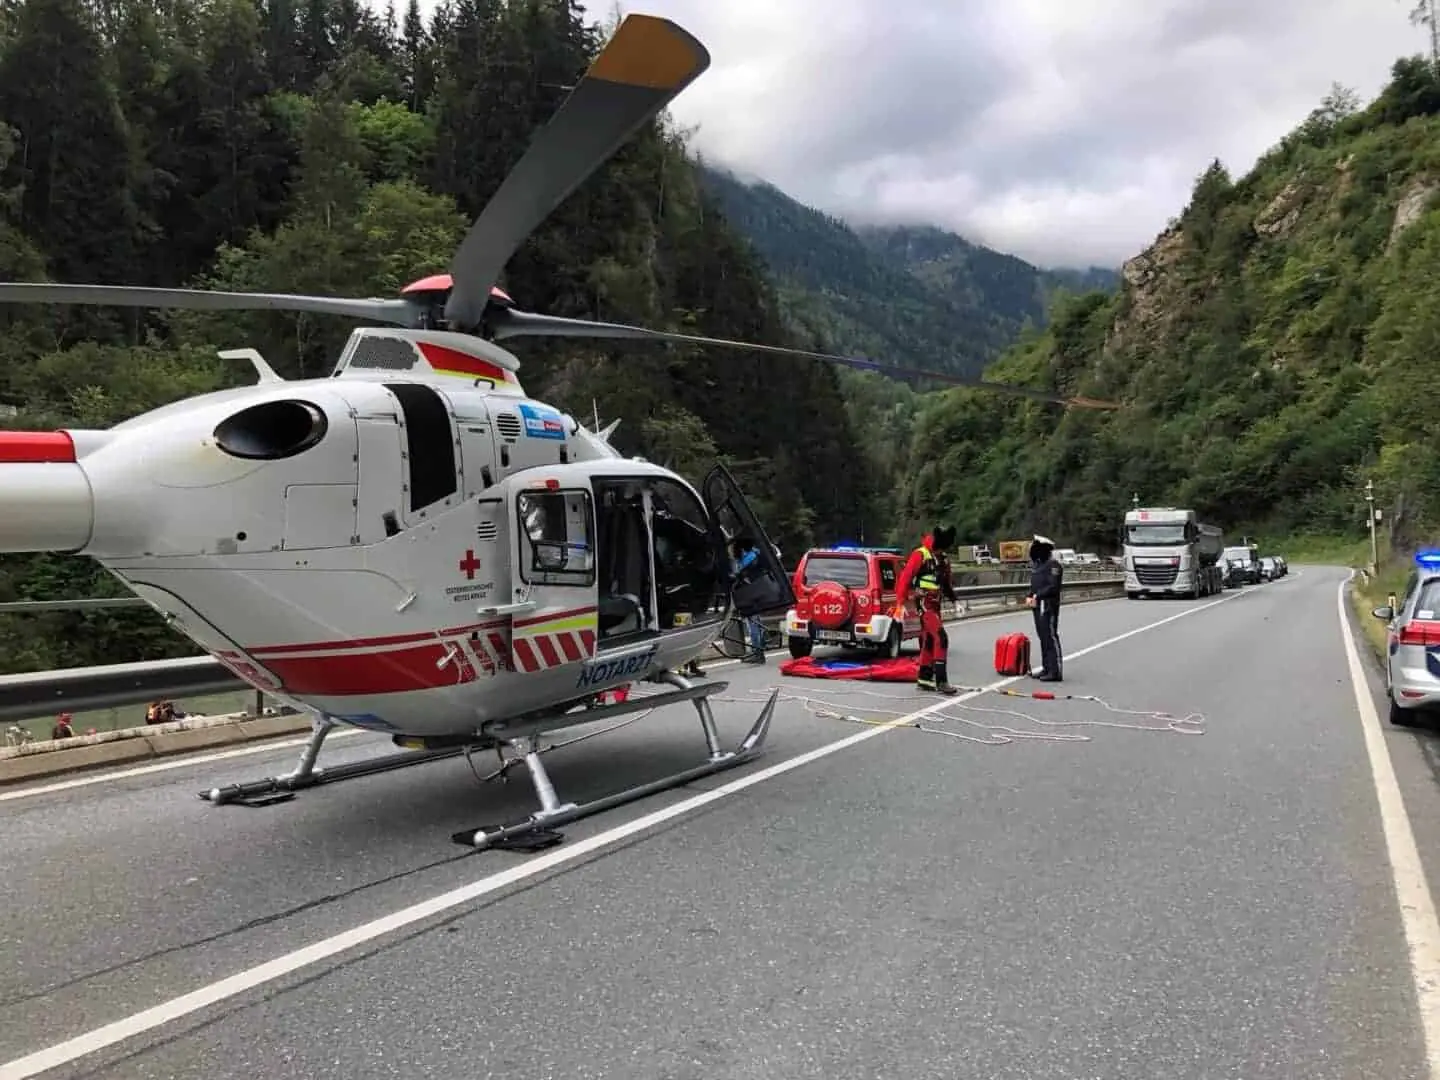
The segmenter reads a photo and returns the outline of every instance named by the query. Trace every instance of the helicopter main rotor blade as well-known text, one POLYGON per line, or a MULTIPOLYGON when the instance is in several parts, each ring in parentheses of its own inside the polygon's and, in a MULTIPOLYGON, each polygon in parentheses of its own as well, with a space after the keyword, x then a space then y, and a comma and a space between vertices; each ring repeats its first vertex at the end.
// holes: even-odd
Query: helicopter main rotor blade
POLYGON ((411 302, 402 300, 334 298, 299 295, 232 292, 214 292, 199 290, 96 285, 4 282, 0 284, 0 302, 136 307, 222 311, 257 310, 290 311, 337 315, 404 326, 418 326, 419 307, 411 302))
POLYGON ((676 24, 658 17, 634 14, 625 17, 618 30, 509 174, 474 223, 456 253, 451 268, 453 286, 443 315, 451 328, 472 329, 478 325, 489 300, 490 290, 514 253, 552 211, 618 150, 628 139, 710 66, 710 56, 702 44, 676 24))
POLYGON ((821 360, 893 377, 900 376, 941 381, 1080 408, 1111 410, 1122 408, 1119 404, 1082 396, 1066 397, 1040 390, 944 373, 886 365, 859 357, 848 357, 805 350, 659 331, 625 325, 534 314, 509 309, 492 313, 493 337, 497 341, 515 337, 554 337, 656 341, 716 346, 821 360))

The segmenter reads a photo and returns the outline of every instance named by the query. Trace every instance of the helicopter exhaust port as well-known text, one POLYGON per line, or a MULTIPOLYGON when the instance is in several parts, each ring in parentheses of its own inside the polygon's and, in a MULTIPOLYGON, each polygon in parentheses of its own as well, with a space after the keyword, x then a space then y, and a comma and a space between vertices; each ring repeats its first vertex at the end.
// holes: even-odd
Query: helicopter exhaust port
POLYGON ((75 441, 69 432, 6 432, 0 432, 0 504, 5 510, 0 516, 0 553, 77 552, 90 542, 94 524, 94 502, 89 481, 78 462, 75 441))
POLYGON ((241 410, 220 423, 213 432, 215 444, 223 451, 233 457, 251 460, 280 460, 297 455, 317 445, 325 436, 328 426, 327 416, 318 406, 302 400, 280 400, 260 403, 241 410))

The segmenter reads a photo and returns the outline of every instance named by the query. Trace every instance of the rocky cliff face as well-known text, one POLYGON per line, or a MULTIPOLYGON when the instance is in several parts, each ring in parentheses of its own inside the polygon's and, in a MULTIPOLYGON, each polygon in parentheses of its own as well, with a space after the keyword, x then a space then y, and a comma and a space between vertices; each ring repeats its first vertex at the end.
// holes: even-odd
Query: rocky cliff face
POLYGON ((1389 507, 1405 507, 1401 530, 1420 535, 1440 520, 1440 402, 1431 391, 1440 329, 1440 82, 1427 64, 1402 60, 1390 87, 1363 113, 1320 110, 1237 181, 1217 161, 1198 180, 1189 205, 1146 249, 1124 264, 1119 295, 1071 303, 1054 315, 1050 331, 994 364, 989 375, 1121 401, 1127 409, 1114 415, 1064 414, 1033 405, 978 406, 964 391, 938 400, 920 425, 920 451, 952 457, 957 479, 939 481, 944 491, 936 505, 912 498, 917 515, 950 511, 964 531, 987 536, 1043 519, 1073 542, 1107 542, 1132 491, 1146 500, 1194 506, 1212 520, 1237 527, 1352 532, 1364 525, 1358 489, 1372 477, 1389 507))

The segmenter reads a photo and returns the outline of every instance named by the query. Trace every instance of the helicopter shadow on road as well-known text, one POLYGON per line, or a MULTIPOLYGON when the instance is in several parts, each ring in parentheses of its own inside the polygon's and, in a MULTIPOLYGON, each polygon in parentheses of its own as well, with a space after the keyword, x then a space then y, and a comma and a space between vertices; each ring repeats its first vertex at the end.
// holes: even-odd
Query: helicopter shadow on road
MULTIPOLYGON (((495 751, 475 751, 468 760, 464 756, 298 792, 294 801, 265 808, 217 807, 208 812, 274 815, 281 829, 297 841, 322 840, 330 851, 351 851, 357 856, 394 846, 411 850, 433 830, 436 846, 443 849, 454 829, 521 818, 539 808, 526 767, 517 760, 504 776, 482 781, 501 767, 495 751)), ((626 727, 544 753, 542 758, 562 801, 584 802, 703 763, 706 749, 698 723, 675 708, 676 716, 650 715, 626 727)), ((723 714, 716 708, 723 739, 741 724, 735 717, 723 714)), ((579 727, 545 741, 557 745, 591 732, 579 727)), ((609 814, 590 820, 609 820, 609 814)))
MULTIPOLYGON (((290 847, 299 859, 323 849, 326 868, 343 871, 324 894, 303 890, 264 913, 49 982, 0 999, 0 1009, 13 1007, 190 951, 216 945, 322 909, 332 908, 377 889, 396 885, 477 857, 470 874, 498 873, 534 856, 501 851, 479 852, 457 848, 448 839, 455 829, 516 819, 536 809, 535 794, 522 764, 511 769, 509 780, 477 781, 497 767, 495 754, 476 753, 473 772, 463 757, 304 791, 293 801, 260 808, 201 806, 200 814, 251 817, 243 846, 216 850, 216 866, 194 866, 195 873, 247 876, 245 850, 276 874, 276 848, 290 847), (274 837, 260 843, 264 832, 274 837)), ((680 771, 704 759, 704 742, 692 718, 657 714, 617 731, 544 755, 561 798, 581 802, 680 771)), ((567 838, 584 836, 694 793, 683 787, 564 827, 567 838)), ((720 715, 722 734, 740 725, 741 717, 720 715)), ((506 894, 498 893, 484 904, 499 902, 506 894)), ((572 866, 594 861, 596 854, 572 866)))

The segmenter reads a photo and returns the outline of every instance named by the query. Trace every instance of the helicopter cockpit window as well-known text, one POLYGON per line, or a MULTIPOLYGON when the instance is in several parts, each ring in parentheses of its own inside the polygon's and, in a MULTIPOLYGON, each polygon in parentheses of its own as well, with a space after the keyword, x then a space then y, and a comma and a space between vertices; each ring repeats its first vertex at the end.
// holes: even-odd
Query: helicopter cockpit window
POLYGON ((522 548, 520 567, 523 579, 530 584, 588 586, 594 583, 595 569, 591 500, 588 491, 545 490, 523 492, 516 498, 522 548))

